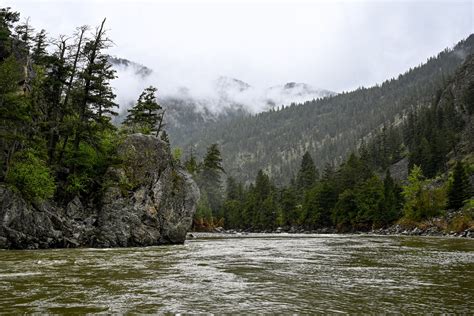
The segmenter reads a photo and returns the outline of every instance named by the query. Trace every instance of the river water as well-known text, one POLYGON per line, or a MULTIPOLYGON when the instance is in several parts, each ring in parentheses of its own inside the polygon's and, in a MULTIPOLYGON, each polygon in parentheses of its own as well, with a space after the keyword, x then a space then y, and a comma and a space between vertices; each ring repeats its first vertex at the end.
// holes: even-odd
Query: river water
POLYGON ((0 313, 84 313, 93 312, 116 313, 200 313, 315 313, 319 312, 336 313, 340 312, 359 313, 409 313, 448 312, 470 314, 474 312, 474 240, 470 239, 352 235, 254 235, 236 238, 221 236, 188 240, 184 245, 141 248, 101 249, 76 249, 21 251, 0 251, 0 313))

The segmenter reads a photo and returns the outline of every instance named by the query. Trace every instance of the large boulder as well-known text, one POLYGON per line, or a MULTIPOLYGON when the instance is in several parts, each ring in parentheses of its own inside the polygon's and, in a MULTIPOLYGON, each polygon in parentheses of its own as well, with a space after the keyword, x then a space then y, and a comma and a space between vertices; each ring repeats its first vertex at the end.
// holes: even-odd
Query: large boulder
POLYGON ((101 202, 102 207, 98 215, 98 233, 93 245, 100 247, 131 246, 143 246, 172 243, 183 243, 187 232, 191 225, 197 201, 199 197, 199 189, 188 173, 174 162, 167 144, 156 137, 139 134, 135 134, 128 137, 118 149, 118 156, 122 161, 119 167, 110 167, 106 175, 107 186, 101 202))
POLYGON ((139 134, 135 134, 127 137, 118 150, 118 156, 122 163, 108 169, 104 179, 104 192, 98 204, 94 205, 75 197, 63 209, 47 201, 35 203, 28 202, 17 192, 13 191, 4 185, 0 185, 0 248, 28 249, 89 246, 96 247, 123 247, 183 243, 185 239, 187 231, 191 226, 199 194, 198 187, 187 172, 173 161, 168 145, 156 137, 139 134))

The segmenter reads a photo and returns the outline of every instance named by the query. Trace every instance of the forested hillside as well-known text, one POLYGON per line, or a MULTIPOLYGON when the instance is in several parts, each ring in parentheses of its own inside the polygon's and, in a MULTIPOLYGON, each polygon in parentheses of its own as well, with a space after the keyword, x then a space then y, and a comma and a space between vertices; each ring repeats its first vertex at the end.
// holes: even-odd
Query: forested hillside
POLYGON ((338 165, 347 157, 348 153, 356 148, 365 137, 366 141, 372 132, 383 125, 398 124, 405 118, 409 110, 429 103, 462 63, 468 55, 474 52, 474 36, 472 35, 451 49, 446 49, 435 57, 429 58, 426 63, 408 71, 397 78, 388 80, 381 84, 370 88, 362 88, 330 97, 300 104, 296 104, 251 116, 237 117, 231 120, 219 121, 191 133, 185 138, 173 139, 173 134, 169 135, 173 145, 183 148, 186 157, 193 150, 199 154, 212 143, 218 143, 222 149, 223 165, 229 175, 245 182, 251 181, 258 170, 262 169, 272 177, 276 183, 288 183, 294 175, 302 156, 307 150, 314 159, 317 167, 322 167, 327 163, 338 165))
MULTIPOLYGON (((474 55, 470 55, 456 73, 425 106, 409 110, 406 121, 398 125, 386 127, 379 131, 359 148, 359 152, 353 152, 337 169, 328 164, 321 172, 317 169, 309 151, 302 156, 300 166, 295 170, 296 176, 289 185, 283 186, 276 185, 272 178, 262 170, 257 172, 254 183, 247 186, 228 176, 225 195, 220 191, 219 172, 223 171, 216 153, 216 145, 211 146, 197 174, 198 179, 203 179, 209 168, 213 169, 212 177, 208 177, 209 181, 200 181, 202 196, 195 222, 196 229, 209 229, 221 225, 228 228, 264 231, 282 230, 295 231, 305 230, 332 231, 360 231, 382 228, 398 223, 404 227, 421 227, 420 234, 429 228, 431 233, 451 231, 464 232, 474 225, 473 219, 474 127, 472 116, 474 112, 474 55), (402 181, 396 179, 390 171, 398 161, 406 161, 405 172, 409 171, 408 179, 402 181)), ((188 161, 188 168, 192 173, 196 164, 188 161)))

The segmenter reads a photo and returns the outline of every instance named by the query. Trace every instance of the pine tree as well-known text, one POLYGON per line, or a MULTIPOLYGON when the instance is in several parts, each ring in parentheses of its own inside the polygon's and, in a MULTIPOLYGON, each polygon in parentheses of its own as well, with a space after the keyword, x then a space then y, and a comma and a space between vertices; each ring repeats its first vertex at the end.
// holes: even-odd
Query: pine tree
POLYGON ((33 40, 34 44, 32 51, 31 57, 33 62, 37 65, 40 65, 44 63, 46 58, 47 58, 47 41, 46 32, 43 28, 39 33, 37 33, 33 40))
POLYGON ((26 55, 29 55, 29 52, 31 48, 33 39, 34 37, 34 29, 30 24, 30 20, 28 17, 24 22, 20 24, 15 27, 16 38, 18 44, 22 44, 17 48, 23 51, 26 55))
POLYGON ((229 176, 227 179, 226 190, 226 199, 229 200, 238 200, 239 198, 238 186, 236 181, 233 177, 229 176))
POLYGON ((299 218, 299 214, 301 207, 298 203, 298 198, 296 190, 293 186, 289 186, 289 187, 282 189, 281 196, 280 204, 282 209, 283 215, 283 221, 282 225, 289 226, 297 226, 299 218))
POLYGON ((217 144, 213 144, 208 147, 203 163, 203 170, 211 174, 209 175, 217 175, 221 173, 219 172, 224 172, 224 169, 222 165, 222 159, 220 151, 217 144))
POLYGON ((387 169, 383 184, 383 191, 384 191, 382 204, 380 207, 380 224, 385 225, 390 223, 397 219, 400 215, 400 211, 402 203, 401 198, 401 190, 394 181, 392 177, 389 169, 387 169))
POLYGON ((300 169, 298 173, 296 183, 298 188, 303 191, 310 189, 314 185, 317 180, 319 176, 313 160, 310 154, 306 151, 302 158, 300 169))
POLYGON ((448 208, 455 209, 459 209, 464 205, 465 201, 469 199, 470 195, 470 185, 468 177, 464 167, 461 161, 458 161, 455 166, 453 174, 453 179, 448 191, 448 208))
POLYGON ((199 167, 197 160, 194 154, 192 149, 191 148, 190 154, 186 161, 185 161, 184 165, 187 171, 192 175, 196 175, 198 171, 199 167))
POLYGON ((301 222, 307 227, 311 228, 328 227, 332 225, 331 212, 337 201, 337 193, 331 181, 322 181, 306 193, 303 205, 303 208, 301 216, 301 222))
POLYGON ((223 196, 222 195, 222 182, 221 180, 224 169, 222 165, 222 159, 220 151, 217 144, 213 144, 208 147, 202 166, 201 172, 198 178, 198 181, 200 188, 205 190, 208 195, 209 204, 216 218, 221 218, 222 216, 221 208, 223 196))
MULTIPOLYGON (((56 75, 51 76, 56 79, 57 92, 64 90, 64 96, 60 99, 58 108, 59 110, 57 128, 52 128, 49 143, 50 151, 53 154, 49 158, 61 165, 69 140, 75 135, 76 124, 76 120, 67 120, 68 116, 74 117, 78 115, 77 110, 77 101, 82 95, 78 88, 75 80, 80 72, 80 65, 84 58, 82 51, 88 26, 82 26, 77 29, 73 37, 74 41, 74 46, 67 45, 67 38, 60 36, 56 43, 58 50, 53 56, 58 61, 51 64, 56 64, 56 75), (62 141, 57 158, 54 153, 57 143, 62 141), (66 80, 62 79, 64 71, 66 80), (71 55, 70 59, 65 55, 71 55)), ((60 96, 60 93, 56 94, 60 96)))
POLYGON ((272 194, 273 189, 272 184, 268 175, 263 172, 263 170, 259 170, 256 177, 255 182, 255 186, 253 189, 253 195, 255 199, 253 207, 253 226, 259 229, 263 229, 274 225, 276 218, 276 209, 274 206, 274 200, 272 194), (268 223, 268 226, 265 225, 268 223))
MULTIPOLYGON (((83 52, 86 62, 84 69, 79 74, 80 81, 81 85, 77 91, 76 110, 78 114, 75 131, 73 148, 77 160, 79 153, 79 146, 82 141, 86 141, 86 143, 93 143, 95 140, 92 134, 98 130, 111 129, 114 127, 110 124, 110 115, 117 115, 112 109, 119 106, 113 100, 115 96, 112 92, 109 81, 115 78, 115 72, 107 61, 107 57, 103 52, 110 44, 110 40, 106 37, 106 33, 104 27, 106 19, 104 19, 100 26, 97 28, 93 39, 86 42, 83 48, 83 52)), ((73 169, 77 166, 73 165, 73 169)))
POLYGON ((128 127, 134 132, 138 131, 148 135, 153 133, 158 137, 163 127, 163 123, 164 111, 157 101, 156 94, 157 88, 150 86, 143 91, 134 107, 128 110, 129 113, 124 123, 128 127))
POLYGON ((10 8, 0 8, 0 63, 4 60, 11 54, 12 50, 12 45, 13 39, 11 38, 14 23, 19 22, 19 13, 10 10, 10 8))

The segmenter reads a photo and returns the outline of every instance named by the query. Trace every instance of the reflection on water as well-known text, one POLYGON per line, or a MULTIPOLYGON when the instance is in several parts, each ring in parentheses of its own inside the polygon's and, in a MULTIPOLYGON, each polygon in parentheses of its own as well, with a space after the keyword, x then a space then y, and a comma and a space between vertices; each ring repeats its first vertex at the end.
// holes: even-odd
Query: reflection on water
POLYGON ((470 239, 336 235, 260 235, 244 238, 214 238, 189 240, 185 245, 142 248, 42 250, 36 251, 0 251, 0 313, 37 312, 63 313, 70 312, 145 313, 212 312, 216 313, 237 312, 245 313, 296 312, 302 313, 327 312, 377 313, 384 312, 418 313, 435 312, 471 313, 474 309, 474 240, 470 239))

